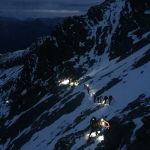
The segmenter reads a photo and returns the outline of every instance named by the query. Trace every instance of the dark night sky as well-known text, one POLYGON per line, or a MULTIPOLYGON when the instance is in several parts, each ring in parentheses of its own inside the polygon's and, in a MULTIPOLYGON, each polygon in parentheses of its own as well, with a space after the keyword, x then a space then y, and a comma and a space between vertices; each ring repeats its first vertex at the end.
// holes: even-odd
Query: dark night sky
POLYGON ((68 16, 73 15, 84 14, 90 6, 96 5, 100 3, 101 0, 0 0, 0 16, 3 16, 20 18, 25 19, 23 18, 36 17, 34 18, 41 17, 57 17, 68 16))

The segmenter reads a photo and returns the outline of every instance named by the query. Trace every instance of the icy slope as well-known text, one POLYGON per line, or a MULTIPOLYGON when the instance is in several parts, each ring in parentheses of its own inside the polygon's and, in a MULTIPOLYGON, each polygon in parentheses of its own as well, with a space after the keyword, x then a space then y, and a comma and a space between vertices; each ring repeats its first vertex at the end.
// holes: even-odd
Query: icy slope
MULTIPOLYGON (((52 117, 53 113, 60 112, 62 111, 61 117, 55 121, 49 126, 40 131, 33 135, 29 142, 25 144, 22 148, 23 150, 30 149, 40 149, 38 150, 47 149, 54 149, 55 145, 61 138, 66 137, 71 144, 70 149, 77 149, 83 147, 86 149, 93 149, 97 147, 98 142, 96 141, 91 144, 87 144, 86 134, 89 132, 88 128, 90 119, 93 115, 99 118, 104 115, 108 120, 116 116, 119 116, 121 112, 127 105, 131 103, 143 94, 145 95, 143 96, 149 99, 148 101, 147 101, 149 105, 147 105, 143 102, 146 106, 150 108, 150 93, 149 90, 150 86, 149 81, 150 83, 149 76, 150 72, 149 63, 144 64, 143 66, 138 68, 134 68, 135 59, 137 63, 143 57, 144 57, 147 52, 150 53, 149 49, 150 43, 141 49, 136 53, 135 53, 126 59, 116 63, 116 60, 110 61, 106 67, 100 70, 99 66, 95 67, 95 74, 92 74, 91 79, 86 82, 90 84, 94 92, 104 95, 111 95, 115 98, 113 102, 110 106, 106 106, 101 109, 101 106, 93 102, 93 97, 87 94, 84 88, 85 82, 81 84, 80 83, 78 87, 74 87, 73 92, 71 92, 65 97, 62 100, 66 99, 64 105, 68 103, 67 97, 75 94, 78 96, 74 97, 77 99, 80 94, 84 93, 84 97, 80 98, 81 104, 71 111, 72 112, 67 113, 67 111, 63 113, 62 109, 56 104, 53 108, 48 111, 48 117, 52 117)), ((134 132, 138 129, 144 125, 141 123, 143 117, 149 115, 149 112, 146 112, 145 115, 139 118, 138 117, 130 120, 135 123, 135 127, 134 132)), ((133 138, 135 133, 132 133, 130 139, 131 137, 134 142, 133 138)), ((72 107, 73 103, 70 103, 69 107, 72 107)), ((27 129, 23 132, 28 133, 28 129, 27 129)), ((40 114, 42 115, 38 117, 41 117, 45 114, 40 114)), ((126 144, 122 146, 124 146, 129 143, 124 143, 126 144)), ((66 90, 71 90, 67 88, 66 90)), ((138 104, 137 107, 138 110, 138 104)))
MULTIPOLYGON (((10 93, 10 88, 12 85, 16 80, 21 72, 23 68, 23 61, 26 56, 29 52, 29 50, 27 49, 25 50, 19 50, 14 52, 3 54, 0 57, 0 92, 1 90, 0 97, 0 106, 1 112, 0 117, 4 116, 3 115, 7 116, 9 112, 10 111, 7 111, 9 107, 7 107, 7 103, 11 102, 10 101, 10 98, 9 100, 8 96, 10 93), (2 98, 6 97, 5 98, 5 99, 2 98)), ((15 90, 15 87, 13 87, 11 88, 15 90)))
MULTIPOLYGON (((58 147, 57 145, 62 138, 66 137, 66 140, 70 142, 70 149, 94 149, 101 146, 100 142, 97 140, 91 143, 87 143, 87 135, 89 131, 89 122, 91 117, 95 116, 99 118, 104 115, 109 121, 114 117, 118 117, 118 121, 121 117, 126 116, 133 111, 128 105, 134 103, 135 100, 143 96, 140 100, 143 104, 144 109, 141 117, 140 113, 136 113, 135 117, 131 117, 130 122, 134 123, 134 132, 130 135, 129 139, 133 143, 138 139, 135 135, 136 131, 145 125, 142 121, 142 119, 150 114, 149 113, 150 104, 149 106, 150 95, 149 88, 150 88, 149 79, 150 70, 149 66, 150 62, 137 66, 145 56, 145 55, 149 55, 150 51, 149 52, 150 43, 141 49, 137 52, 125 59, 117 63, 117 59, 110 61, 107 66, 101 66, 98 62, 93 71, 86 75, 90 77, 86 82, 82 82, 83 79, 79 80, 79 85, 76 87, 60 87, 65 89, 64 91, 69 94, 65 95, 60 94, 61 100, 57 103, 51 108, 47 110, 40 114, 33 124, 26 128, 13 139, 9 144, 9 146, 6 144, 4 149, 10 149, 10 147, 13 143, 17 143, 29 134, 33 130, 35 125, 40 126, 40 120, 46 121, 45 119, 48 118, 52 121, 51 125, 46 127, 32 135, 31 139, 20 148, 23 149, 35 149, 39 150, 46 149, 53 149, 58 147), (84 88, 84 83, 89 83, 93 91, 98 95, 113 95, 114 100, 110 106, 101 107, 100 105, 93 102, 93 97, 87 94, 87 92, 84 88), (123 112, 121 111, 126 107, 129 109, 123 112), (43 120, 42 118, 46 118, 43 120)), ((45 95, 37 105, 50 101, 54 94, 48 94, 50 95, 45 95)), ((128 142, 124 139, 124 145, 119 144, 120 148, 130 146, 128 142)), ((142 106, 137 104, 135 109, 137 109, 142 106)), ((105 136, 106 141, 111 137, 105 136)), ((119 127, 126 122, 125 120, 122 124, 117 126, 119 127)), ((109 129, 113 131, 113 122, 112 124, 112 129, 109 129)), ((23 114, 19 114, 21 115, 17 116, 19 118, 23 114)), ((24 114, 29 111, 31 110, 27 110, 24 114)), ((33 108, 37 106, 33 106, 33 108)), ((127 122, 129 121, 127 118, 127 122)))

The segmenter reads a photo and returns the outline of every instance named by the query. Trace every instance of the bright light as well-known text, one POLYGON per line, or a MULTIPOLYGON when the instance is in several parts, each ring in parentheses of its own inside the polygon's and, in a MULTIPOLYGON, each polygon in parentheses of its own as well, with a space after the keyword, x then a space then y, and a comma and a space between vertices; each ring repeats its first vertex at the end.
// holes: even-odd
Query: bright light
POLYGON ((77 82, 72 82, 71 81, 70 86, 78 86, 79 83, 77 82))
POLYGON ((74 82, 74 85, 77 86, 79 85, 79 82, 74 82))
POLYGON ((61 82, 64 86, 65 85, 69 84, 69 79, 67 79, 61 82))
MULTIPOLYGON (((95 138, 95 142, 96 141, 101 143, 103 140, 104 142, 104 135, 97 135, 96 137, 96 132, 92 132, 94 133, 91 133, 90 137, 93 138, 95 138)), ((86 140, 90 139, 89 138, 89 133, 87 133, 85 137, 86 140)), ((100 131, 98 131, 98 134, 100 134, 100 131)))
POLYGON ((89 138, 89 134, 86 134, 85 137, 86 140, 90 139, 89 138))
POLYGON ((92 132, 94 133, 91 133, 90 137, 96 137, 96 132, 92 132))
POLYGON ((102 104, 105 104, 105 101, 103 99, 102 104))
POLYGON ((6 103, 8 104, 9 102, 7 99, 6 103))
POLYGON ((87 135, 86 133, 86 139, 88 139, 89 138, 89 134, 90 136, 91 137, 96 137, 96 132, 92 132, 91 135, 88 133, 87 135))
POLYGON ((71 81, 70 86, 73 86, 75 84, 72 82, 71 81))
POLYGON ((88 87, 89 87, 89 84, 84 84, 88 87))
POLYGON ((64 85, 77 86, 79 85, 79 82, 75 81, 76 82, 70 82, 70 79, 67 79, 63 80, 62 81, 60 80, 58 81, 59 85, 64 85))
POLYGON ((64 79, 66 80, 59 81, 59 85, 65 85, 69 84, 69 79, 64 79))
POLYGON ((92 94, 93 97, 95 94, 95 92, 90 93, 92 94))

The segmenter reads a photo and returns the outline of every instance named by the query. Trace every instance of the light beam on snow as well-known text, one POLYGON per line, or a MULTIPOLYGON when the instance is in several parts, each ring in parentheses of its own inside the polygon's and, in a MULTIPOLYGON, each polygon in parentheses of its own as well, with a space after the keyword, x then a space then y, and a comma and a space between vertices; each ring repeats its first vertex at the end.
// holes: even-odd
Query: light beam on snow
POLYGON ((96 136, 96 132, 94 135, 94 132, 90 135, 90 133, 86 133, 85 138, 87 141, 89 138, 89 134, 90 136, 90 137, 96 136))
POLYGON ((104 99, 101 103, 101 104, 105 104, 105 100, 104 99))
POLYGON ((93 90, 90 91, 90 96, 93 97, 94 97, 94 96, 96 92, 93 90))
POLYGON ((94 132, 89 136, 93 137, 96 137, 96 132, 94 132))
POLYGON ((98 136, 97 141, 100 142, 104 141, 104 135, 100 135, 102 136, 98 136))

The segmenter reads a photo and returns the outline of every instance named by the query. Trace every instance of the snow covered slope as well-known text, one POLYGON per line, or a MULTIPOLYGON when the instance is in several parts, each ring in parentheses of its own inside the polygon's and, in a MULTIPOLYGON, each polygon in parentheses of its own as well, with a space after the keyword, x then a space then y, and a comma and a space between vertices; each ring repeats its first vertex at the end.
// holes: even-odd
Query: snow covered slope
POLYGON ((24 50, 19 50, 14 52, 3 54, 0 57, 0 92, 1 90, 0 97, 0 106, 1 112, 0 117, 7 116, 9 112, 9 107, 6 105, 12 101, 8 98, 8 96, 10 93, 10 86, 12 89, 15 87, 11 87, 16 81, 23 68, 23 63, 26 56, 28 55, 29 51, 28 49, 24 50))
MULTIPOLYGON (((3 62, 0 77, 1 103, 0 149, 5 150, 62 150, 66 149, 73 150, 93 149, 112 150, 143 150, 149 150, 150 144, 150 90, 150 38, 150 25, 146 23, 149 16, 144 13, 150 4, 146 1, 124 0, 107 0, 98 6, 91 7, 86 15, 78 17, 67 18, 62 25, 58 25, 56 29, 48 40, 40 46, 33 50, 29 50, 28 54, 24 57, 23 61, 4 66, 3 62), (102 117, 110 122, 111 127, 104 135, 104 141, 98 138, 88 141, 87 137, 90 131, 90 120, 94 115, 98 118, 102 117), (113 98, 111 105, 103 106, 94 102, 93 92, 97 96, 111 95, 113 98), (83 86, 88 83, 91 89, 89 95, 83 86), (65 85, 59 83, 66 79, 65 85)), ((15 61, 10 57, 6 57, 9 60, 15 61)))
MULTIPOLYGON (((133 67, 144 57, 147 52, 149 52, 150 44, 148 44, 138 51, 126 59, 117 63, 116 62, 117 60, 110 61, 105 67, 97 64, 91 75, 89 80, 80 84, 76 87, 68 88, 65 89, 65 92, 72 90, 74 90, 65 96, 57 103, 52 108, 40 115, 36 121, 41 118, 45 115, 50 119, 56 114, 60 112, 61 116, 50 125, 43 129, 35 133, 30 140, 21 148, 25 150, 28 149, 54 149, 55 145, 61 138, 65 137, 71 144, 71 149, 77 149, 83 147, 86 149, 93 149, 97 147, 98 142, 93 143, 89 145, 87 143, 86 135, 88 132, 89 122, 91 117, 94 116, 100 117, 105 116, 108 120, 115 116, 119 118, 118 120, 124 115, 128 116, 132 111, 132 109, 127 110, 129 111, 122 112, 123 108, 127 107, 128 104, 133 103, 138 98, 137 102, 142 102, 145 107, 142 111, 143 115, 137 113, 133 118, 132 115, 129 121, 135 124, 135 131, 143 126, 143 122, 141 126, 140 120, 142 123, 142 118, 146 117, 149 113, 150 103, 150 94, 149 90, 150 86, 149 82, 150 66, 149 68, 150 63, 144 64, 142 67, 136 68, 133 67), (84 88, 84 83, 89 83, 92 88, 94 92, 104 95, 113 95, 114 99, 113 103, 109 106, 101 108, 101 106, 93 102, 93 97, 88 95, 84 88), (81 105, 76 106, 73 106, 78 103, 81 105), (70 99, 67 97, 71 97, 71 102, 69 103, 70 99), (76 107, 72 110, 71 107, 76 107), (137 62, 135 64, 135 58, 137 62), (71 110, 65 110, 69 108, 71 110), (136 121, 137 118, 140 121, 136 121), (80 101, 78 100, 80 96, 80 101), (140 96, 143 95, 143 97, 140 96), (60 104, 63 103, 63 105, 60 104), (66 109, 63 108, 66 107, 66 109)), ((27 127, 23 133, 27 134, 31 129, 27 127)), ((119 146, 123 146, 127 146, 126 140, 124 144, 119 146)), ((46 101, 52 97, 52 95, 44 100, 46 101)), ((134 136, 134 134, 131 134, 128 140, 134 136)), ((136 109, 141 106, 137 104, 136 109)), ((21 135, 15 139, 16 141, 21 135)), ((112 125, 116 123, 112 123, 112 125)))

